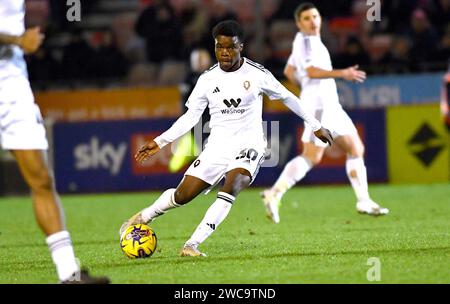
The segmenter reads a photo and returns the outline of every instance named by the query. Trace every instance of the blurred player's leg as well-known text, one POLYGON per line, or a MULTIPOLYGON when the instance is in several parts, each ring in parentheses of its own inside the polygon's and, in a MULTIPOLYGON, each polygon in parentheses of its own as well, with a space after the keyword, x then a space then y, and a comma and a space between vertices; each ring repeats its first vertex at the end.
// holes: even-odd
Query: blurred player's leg
POLYGON ((387 214, 389 210, 381 207, 371 199, 368 190, 367 171, 365 166, 363 157, 364 153, 364 146, 359 136, 355 134, 356 135, 347 135, 341 136, 336 139, 336 143, 347 152, 346 171, 347 175, 357 198, 357 211, 361 213, 366 213, 372 215, 380 215, 387 214))
POLYGON ((75 273, 79 271, 79 267, 76 262, 71 240, 67 230, 66 232, 63 213, 59 199, 54 189, 54 182, 48 169, 44 151, 36 150, 15 150, 13 153, 17 160, 19 166, 24 178, 31 189, 34 211, 38 224, 47 236, 46 240, 52 255, 52 259, 56 266, 59 278, 62 281, 69 279, 75 273))
POLYGON ((311 143, 303 142, 303 154, 296 157, 287 163, 276 183, 269 189, 263 191, 261 195, 266 209, 267 215, 273 222, 278 223, 280 222, 279 213, 279 208, 281 205, 282 196, 305 176, 315 164, 319 163, 324 152, 324 148, 315 145, 311 143))
POLYGON ((22 174, 31 189, 34 210, 37 221, 40 227, 47 237, 46 240, 51 253, 52 259, 56 267, 60 282, 91 283, 107 283, 110 281, 106 278, 96 278, 92 277, 85 271, 80 271, 80 268, 76 260, 69 232, 65 229, 64 215, 58 195, 55 189, 53 178, 48 168, 46 156, 46 152, 42 150, 13 150, 12 152, 16 159, 22 174))
POLYGON ((48 170, 45 152, 41 150, 16 150, 12 152, 16 159, 23 177, 31 189, 33 204, 37 220, 39 225, 46 235, 50 235, 63 230, 65 225, 64 221, 64 217, 59 198, 54 188, 53 178, 48 170))
POLYGON ((246 170, 241 168, 236 169, 232 170, 226 174, 224 186, 219 191, 216 200, 208 209, 203 219, 190 238, 185 244, 181 252, 181 256, 207 256, 196 248, 207 239, 212 234, 228 215, 238 193, 247 187, 248 187, 251 181, 250 173, 246 170))
POLYGON ((369 200, 370 198, 368 190, 367 173, 363 158, 361 157, 351 158, 353 157, 347 157, 346 164, 346 172, 348 177, 356 196, 358 201, 362 201, 369 200))

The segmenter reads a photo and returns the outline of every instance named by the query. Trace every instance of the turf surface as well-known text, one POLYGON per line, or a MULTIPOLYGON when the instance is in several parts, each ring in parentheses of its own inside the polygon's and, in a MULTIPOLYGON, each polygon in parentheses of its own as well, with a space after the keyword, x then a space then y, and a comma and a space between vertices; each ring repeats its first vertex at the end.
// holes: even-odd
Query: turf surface
MULTIPOLYGON (((207 208, 214 199, 214 194, 199 197, 189 205, 171 211, 151 224, 158 237, 158 249, 150 259, 130 260, 121 253, 118 240, 118 229, 124 220, 157 198, 159 193, 134 193, 62 196, 69 229, 81 264, 96 274, 107 274, 114 283, 450 283, 450 184, 431 185, 371 185, 371 196, 391 211, 388 216, 378 217, 356 214, 352 189, 348 186, 297 187, 286 194, 280 214, 282 223, 275 225, 268 220, 259 197, 259 189, 251 189, 241 193, 228 217, 211 237, 201 246, 201 250, 208 254, 208 258, 182 258, 178 256, 179 250, 201 220, 207 208), (370 257, 378 258, 380 263, 379 281, 369 281, 367 277, 375 274, 373 264, 367 262, 370 257)), ((0 198, 0 283, 56 283, 56 274, 43 235, 38 228, 33 216, 30 198, 25 197, 0 198)))

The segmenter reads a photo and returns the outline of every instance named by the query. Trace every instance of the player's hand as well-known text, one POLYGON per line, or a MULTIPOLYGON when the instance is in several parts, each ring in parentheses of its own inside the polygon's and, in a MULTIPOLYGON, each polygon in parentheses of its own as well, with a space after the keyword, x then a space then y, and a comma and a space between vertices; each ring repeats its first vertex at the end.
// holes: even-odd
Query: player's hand
POLYGON ((366 74, 364 71, 360 70, 358 65, 354 65, 356 66, 353 66, 343 70, 343 78, 346 80, 361 83, 366 79, 366 74))
POLYGON ((30 54, 36 52, 41 45, 44 39, 44 35, 40 32, 40 28, 38 27, 32 27, 34 28, 27 29, 19 38, 18 44, 23 50, 25 54, 30 54))
POLYGON ((134 157, 137 162, 141 163, 143 162, 153 155, 157 153, 160 149, 159 147, 153 139, 152 141, 145 143, 136 153, 134 157))
POLYGON ((331 146, 331 145, 334 141, 333 136, 332 138, 331 132, 327 129, 322 127, 322 128, 314 132, 315 136, 319 138, 322 142, 327 143, 331 146))

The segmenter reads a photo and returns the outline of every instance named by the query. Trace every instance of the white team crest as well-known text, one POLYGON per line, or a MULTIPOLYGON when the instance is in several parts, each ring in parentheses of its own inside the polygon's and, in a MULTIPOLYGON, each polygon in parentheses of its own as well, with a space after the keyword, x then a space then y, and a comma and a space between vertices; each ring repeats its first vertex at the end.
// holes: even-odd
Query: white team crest
POLYGON ((246 90, 248 90, 250 87, 250 82, 248 81, 244 81, 243 85, 246 90))

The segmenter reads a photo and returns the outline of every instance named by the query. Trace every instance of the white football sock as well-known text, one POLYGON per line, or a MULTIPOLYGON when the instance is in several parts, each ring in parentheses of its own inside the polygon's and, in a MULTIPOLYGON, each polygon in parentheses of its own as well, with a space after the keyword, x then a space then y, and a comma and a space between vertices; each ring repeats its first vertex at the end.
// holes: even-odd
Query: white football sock
POLYGON ((274 185, 271 189, 275 195, 279 198, 288 190, 293 187, 296 183, 300 181, 313 166, 309 160, 302 156, 297 156, 286 164, 280 176, 274 185))
POLYGON ((349 158, 348 156, 346 163, 346 172, 354 191, 358 201, 370 200, 368 189, 367 173, 363 158, 362 157, 354 158, 349 158))
POLYGON ((181 206, 175 202, 174 197, 175 191, 176 189, 171 188, 162 193, 160 197, 150 206, 144 209, 141 213, 142 219, 147 223, 157 217, 165 213, 169 210, 181 206))
POLYGON ((216 201, 210 206, 205 215, 201 223, 200 223, 191 237, 185 244, 186 245, 192 246, 196 247, 203 242, 216 230, 219 225, 227 216, 230 210, 235 199, 235 197, 227 193, 223 192, 219 192, 216 201))
POLYGON ((80 268, 76 260, 70 236, 68 231, 61 231, 51 235, 46 238, 46 242, 50 250, 53 262, 56 266, 57 273, 60 281, 64 281, 73 278, 74 273, 79 272, 80 268))

